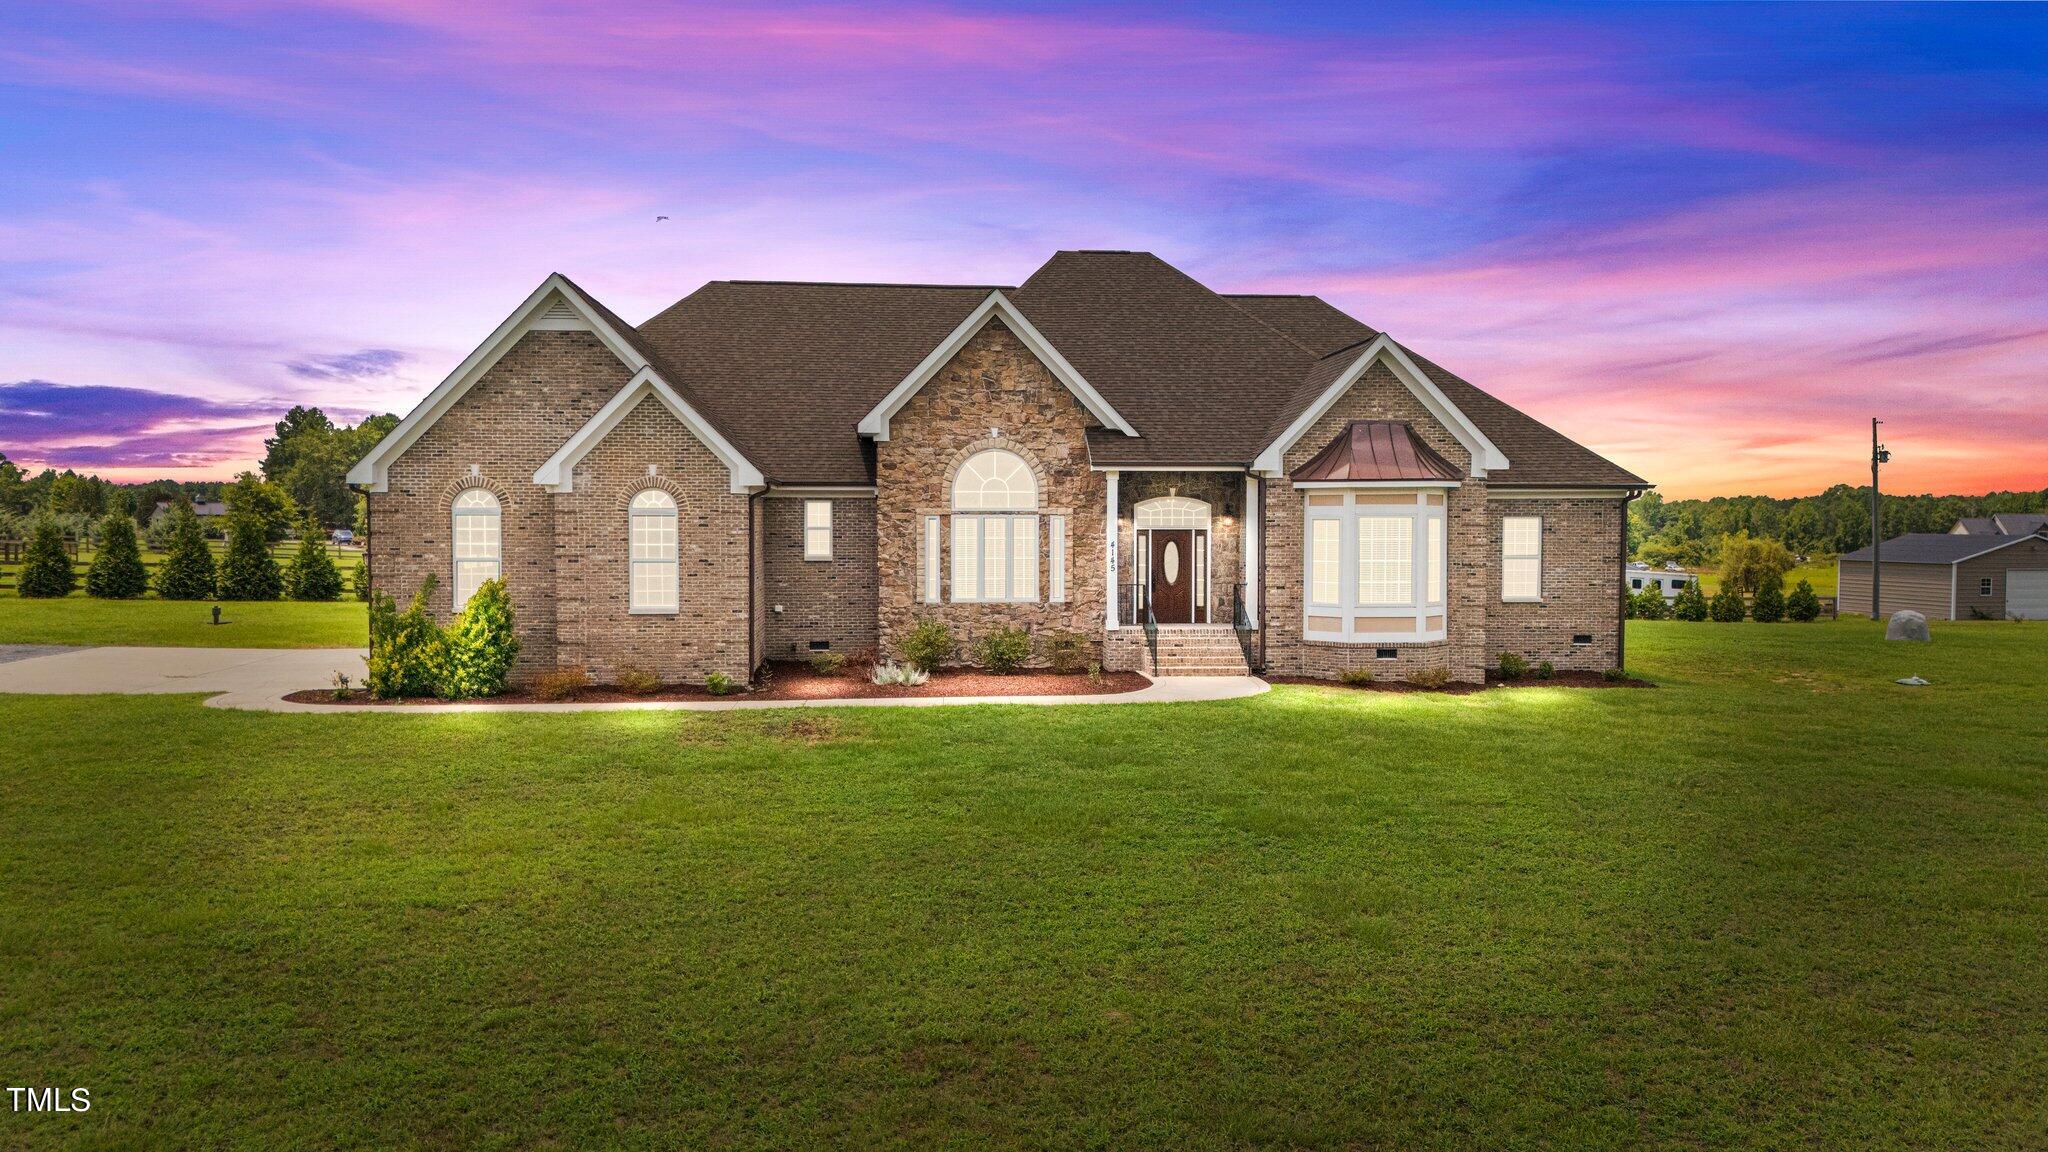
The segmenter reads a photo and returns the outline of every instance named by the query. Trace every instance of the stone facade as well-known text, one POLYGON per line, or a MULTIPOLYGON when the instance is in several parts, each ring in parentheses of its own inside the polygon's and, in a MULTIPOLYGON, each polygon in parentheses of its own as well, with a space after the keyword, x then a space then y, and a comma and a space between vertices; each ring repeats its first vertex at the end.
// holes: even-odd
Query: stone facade
POLYGON ((763 499, 765 588, 763 617, 766 628, 766 659, 801 657, 819 642, 834 652, 851 653, 874 648, 878 643, 876 597, 878 585, 875 500, 871 497, 828 496, 833 515, 831 560, 806 560, 804 545, 805 498, 781 497, 763 499))
POLYGON ((876 510, 879 641, 886 652, 922 617, 937 617, 950 627, 963 652, 981 634, 1001 626, 1023 627, 1039 638, 1054 632, 1075 632, 1099 642, 1105 620, 1105 477, 1090 470, 1084 433, 1094 420, 1071 394, 1000 321, 991 321, 893 417, 890 439, 876 444, 876 510), (1040 525, 1040 601, 1027 604, 954 603, 950 586, 951 485, 961 463, 988 447, 1014 452, 1032 467, 1038 486, 1040 525), (1049 602, 1047 517, 1066 516, 1067 597, 1064 603, 1049 602), (925 517, 941 518, 940 603, 926 603, 920 584, 925 517))

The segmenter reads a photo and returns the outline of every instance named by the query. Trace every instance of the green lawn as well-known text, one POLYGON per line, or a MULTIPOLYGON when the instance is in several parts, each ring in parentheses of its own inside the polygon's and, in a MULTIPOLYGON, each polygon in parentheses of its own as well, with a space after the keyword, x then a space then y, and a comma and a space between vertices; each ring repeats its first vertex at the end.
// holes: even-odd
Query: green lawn
POLYGON ((223 624, 211 624, 212 603, 147 600, 118 601, 90 599, 80 595, 58 600, 23 599, 12 595, 0 596, 0 644, 49 644, 291 648, 316 647, 361 647, 367 643, 366 604, 352 600, 336 602, 233 602, 221 604, 223 624))
POLYGON ((90 1087, 89 1114, 0 1117, 0 1147, 681 1147, 2040 1148, 2048 1125, 2048 748, 2036 723, 2048 688, 2048 625, 1939 623, 1932 647, 1887 646, 1867 620, 1803 626, 1632 624, 1631 663, 1661 688, 1405 696, 1302 687, 1211 705, 540 715, 263 715, 203 709, 194 698, 0 698, 0 1064, 8 1083, 90 1087))

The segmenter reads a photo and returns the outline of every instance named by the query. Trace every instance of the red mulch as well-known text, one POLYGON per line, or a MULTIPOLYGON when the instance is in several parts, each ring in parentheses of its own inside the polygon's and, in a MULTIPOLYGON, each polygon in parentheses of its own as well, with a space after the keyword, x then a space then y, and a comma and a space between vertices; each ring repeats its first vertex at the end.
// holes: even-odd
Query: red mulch
MULTIPOLYGON (((718 698, 699 685, 669 685, 645 694, 628 693, 611 686, 593 685, 562 697, 544 698, 526 689, 514 689, 496 697, 464 703, 497 704, 554 703, 603 703, 657 701, 699 701, 719 699, 794 700, 956 696, 981 697, 1118 694, 1140 690, 1150 682, 1135 672, 1103 672, 1098 681, 1081 674, 1029 670, 1003 675, 965 669, 938 671, 922 686, 877 686, 863 674, 845 670, 822 676, 803 663, 775 663, 769 676, 751 692, 736 691, 718 698)), ((337 701, 331 689, 295 691, 284 698, 290 702, 317 704, 372 704, 401 707, 442 703, 432 698, 373 702, 357 690, 347 701, 337 701)))
POLYGON ((1531 674, 1515 681, 1502 680, 1497 672, 1488 672, 1485 685, 1453 681, 1437 688, 1421 687, 1396 678, 1355 685, 1329 680, 1295 676, 1266 676, 1262 678, 1273 684, 1294 684, 1382 692, 1431 692, 1454 695, 1465 695, 1493 689, 1552 687, 1607 689, 1614 688, 1654 688, 1655 683, 1632 677, 1612 682, 1599 673, 1584 671, 1557 671, 1549 679, 1540 679, 1531 674))

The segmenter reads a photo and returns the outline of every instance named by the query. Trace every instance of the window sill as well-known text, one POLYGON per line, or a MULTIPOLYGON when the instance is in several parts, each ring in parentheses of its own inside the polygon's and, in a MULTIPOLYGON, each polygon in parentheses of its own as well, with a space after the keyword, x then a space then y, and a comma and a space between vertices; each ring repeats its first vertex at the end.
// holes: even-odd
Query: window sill
POLYGON ((814 563, 828 563, 832 561, 833 557, 829 555, 819 556, 806 555, 803 558, 805 562, 814 563))
POLYGON ((679 608, 629 608, 628 615, 643 616, 674 616, 679 615, 679 608))
POLYGON ((1546 602, 1543 597, 1512 597, 1504 596, 1500 599, 1503 603, 1526 604, 1541 604, 1546 602))

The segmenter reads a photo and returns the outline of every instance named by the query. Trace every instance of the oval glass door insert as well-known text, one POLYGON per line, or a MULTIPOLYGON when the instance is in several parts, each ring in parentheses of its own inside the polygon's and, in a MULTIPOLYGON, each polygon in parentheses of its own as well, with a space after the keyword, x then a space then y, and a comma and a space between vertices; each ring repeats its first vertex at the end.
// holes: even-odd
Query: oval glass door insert
POLYGON ((1165 546, 1162 558, 1163 572, 1167 585, 1177 584, 1178 578, 1179 553, 1176 541, 1169 541, 1165 546))

